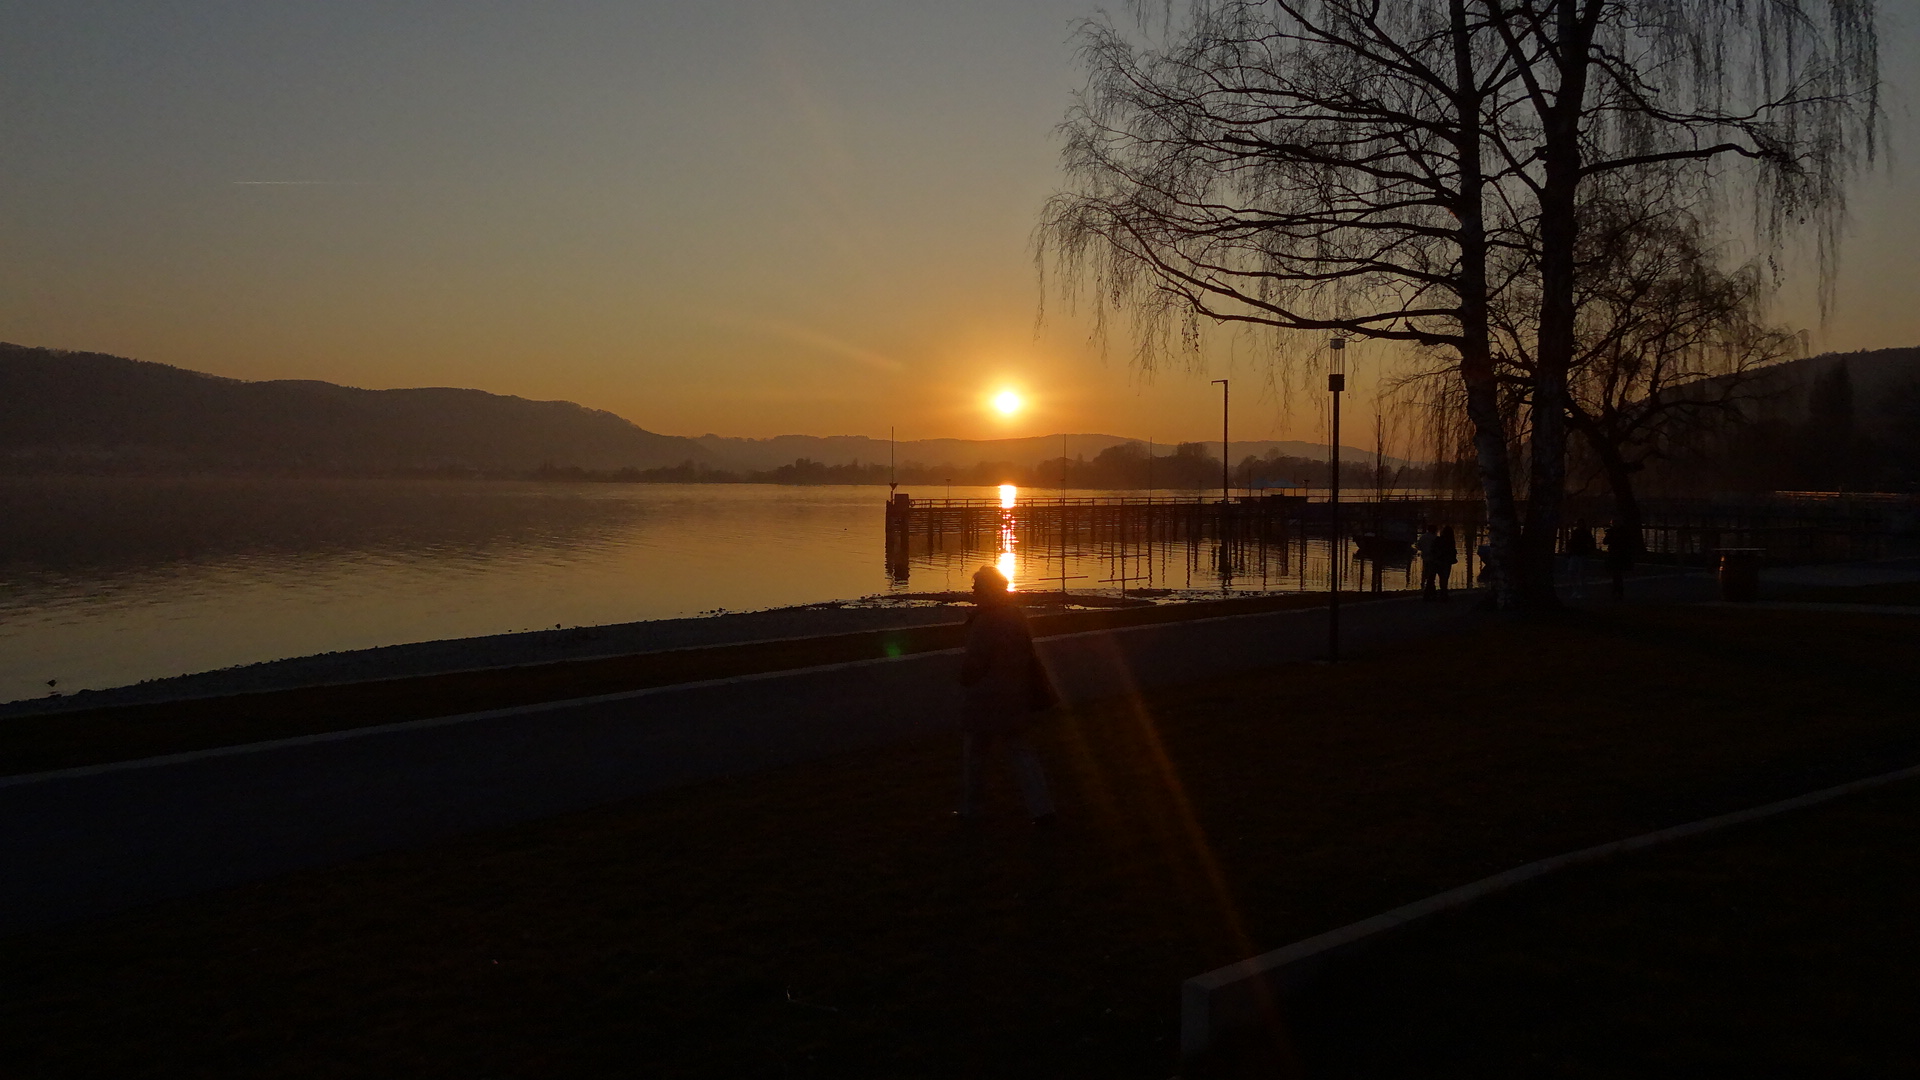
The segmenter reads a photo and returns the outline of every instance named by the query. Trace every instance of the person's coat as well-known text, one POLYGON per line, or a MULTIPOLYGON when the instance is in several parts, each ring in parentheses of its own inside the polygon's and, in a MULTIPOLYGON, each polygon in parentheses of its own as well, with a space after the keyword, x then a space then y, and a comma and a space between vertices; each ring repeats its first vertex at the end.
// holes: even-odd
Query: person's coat
POLYGON ((968 620, 965 651, 960 678, 964 691, 963 728, 974 734, 1006 733, 1024 729, 1031 723, 1036 711, 1051 704, 1052 691, 1035 651, 1032 635, 1023 612, 1014 604, 992 604, 978 608, 968 620))

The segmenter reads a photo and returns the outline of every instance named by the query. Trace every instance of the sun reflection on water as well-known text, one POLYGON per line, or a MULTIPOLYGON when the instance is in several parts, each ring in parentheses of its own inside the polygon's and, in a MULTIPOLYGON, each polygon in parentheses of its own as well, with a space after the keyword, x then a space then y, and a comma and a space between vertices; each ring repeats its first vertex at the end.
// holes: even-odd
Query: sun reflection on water
POLYGON ((1018 490, 1017 486, 1012 484, 1001 484, 998 489, 1000 498, 1000 505, 1002 509, 1013 509, 1017 503, 1018 490))

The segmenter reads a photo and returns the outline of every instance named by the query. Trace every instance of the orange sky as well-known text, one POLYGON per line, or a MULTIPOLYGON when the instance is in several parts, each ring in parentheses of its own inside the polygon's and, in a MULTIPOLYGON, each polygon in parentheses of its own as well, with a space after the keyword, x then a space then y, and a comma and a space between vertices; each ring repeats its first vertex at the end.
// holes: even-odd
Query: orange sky
MULTIPOLYGON (((1090 0, 986 0, 965 6, 763 0, 676 5, 561 0, 543 6, 342 0, 328 5, 112 4, 16 2, 0 47, 0 206, 0 340, 111 352, 244 378, 316 378, 369 387, 451 385, 584 402, 668 434, 854 434, 977 438, 1074 430, 1173 440, 1217 437, 1219 376, 1235 378, 1234 438, 1323 438, 1320 394, 1288 395, 1252 344, 1225 342, 1194 368, 1140 378, 1121 347, 1104 361, 1060 303, 1036 334, 1039 288, 1027 248, 1038 208, 1058 182, 1053 129, 1077 81, 1068 26, 1095 9, 1090 0), (1029 394, 1034 407, 1009 420, 986 408, 986 395, 1006 385, 1029 394)), ((1917 16, 1889 11, 1885 35, 1894 169, 1861 185, 1834 321, 1821 328, 1803 287, 1788 293, 1779 313, 1828 349, 1920 344, 1920 223, 1911 168, 1917 16)), ((1362 396, 1371 359, 1356 350, 1362 396)))

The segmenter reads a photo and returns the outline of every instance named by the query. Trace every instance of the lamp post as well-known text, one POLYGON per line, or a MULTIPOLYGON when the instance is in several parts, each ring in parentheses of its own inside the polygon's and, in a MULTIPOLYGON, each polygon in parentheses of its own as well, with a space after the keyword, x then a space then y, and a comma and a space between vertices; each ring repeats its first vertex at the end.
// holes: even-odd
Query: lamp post
POLYGON ((1228 379, 1218 379, 1211 382, 1223 386, 1223 400, 1222 491, 1223 503, 1229 503, 1231 499, 1230 492, 1229 439, 1229 412, 1230 388, 1228 379))
POLYGON ((1346 338, 1336 335, 1331 339, 1328 384, 1331 397, 1330 496, 1330 536, 1329 551, 1330 573, 1329 602, 1329 662, 1338 662, 1340 641, 1339 628, 1339 557, 1342 550, 1340 538, 1340 394, 1345 388, 1345 356, 1346 338))

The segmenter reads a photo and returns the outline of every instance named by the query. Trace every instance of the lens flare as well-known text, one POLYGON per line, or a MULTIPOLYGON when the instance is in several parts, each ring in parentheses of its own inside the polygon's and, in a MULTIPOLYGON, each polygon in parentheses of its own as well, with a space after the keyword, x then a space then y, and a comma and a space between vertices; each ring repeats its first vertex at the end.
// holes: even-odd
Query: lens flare
POLYGON ((1015 391, 1008 389, 1000 392, 993 399, 993 405, 1003 416, 1011 416, 1020 411, 1024 404, 1023 398, 1015 391))
POLYGON ((1016 485, 1010 484, 1001 484, 999 488, 1000 505, 1002 509, 1011 509, 1015 507, 1017 501, 1018 489, 1016 485))

